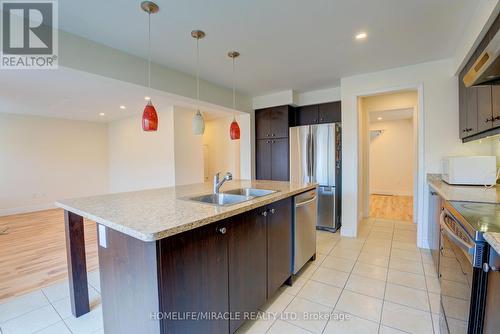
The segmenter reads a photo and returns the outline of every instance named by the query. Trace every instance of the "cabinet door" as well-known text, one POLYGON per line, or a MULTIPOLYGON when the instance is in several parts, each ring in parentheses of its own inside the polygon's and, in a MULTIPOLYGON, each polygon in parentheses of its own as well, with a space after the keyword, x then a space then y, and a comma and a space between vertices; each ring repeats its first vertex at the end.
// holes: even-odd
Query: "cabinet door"
POLYGON ((289 181, 289 143, 288 138, 282 138, 280 139, 273 139, 271 142, 271 179, 278 181, 289 181))
POLYGON ((478 132, 480 132, 491 129, 493 125, 492 118, 492 91, 491 86, 478 86, 477 89, 477 116, 478 114, 477 121, 478 119, 477 126, 478 132))
POLYGON ((267 138, 271 136, 270 129, 269 112, 269 108, 265 108, 267 109, 263 109, 257 110, 255 112, 255 122, 256 138, 259 139, 263 139, 267 138))
POLYGON ((303 106, 298 108, 296 112, 296 120, 297 126, 304 125, 318 124, 319 109, 318 105, 311 105, 309 106, 303 106))
MULTIPOLYGON (((183 233, 170 238, 161 239, 158 243, 159 269, 160 312, 169 312, 188 313, 195 312, 229 312, 228 279, 228 242, 227 233, 220 229, 227 223, 223 221, 216 224, 212 224, 183 233)), ((162 333, 229 333, 229 321, 222 319, 192 320, 170 320, 166 319, 162 321, 162 333)))
POLYGON ((320 104, 319 107, 319 123, 329 123, 340 122, 341 120, 341 103, 342 102, 338 101, 336 102, 320 104))
POLYGON ((462 80, 463 77, 461 75, 459 82, 459 135, 460 139, 467 137, 467 101, 466 88, 462 80))
POLYGON ((267 267, 268 276, 267 285, 267 295, 269 299, 291 275, 292 257, 292 217, 291 213, 292 205, 291 197, 277 202, 273 203, 268 206, 269 209, 267 217, 267 252, 268 256, 267 267))
POLYGON ((267 273, 266 258, 267 254, 266 247, 266 217, 262 214, 266 208, 260 208, 235 217, 228 226, 227 231, 228 235, 229 263, 229 301, 230 311, 234 318, 230 320, 230 333, 235 332, 244 322, 244 312, 256 312, 266 301, 267 294, 266 287, 267 273))
POLYGON ((493 123, 493 127, 497 127, 500 126, 500 86, 492 86, 492 116, 494 119, 493 123))
POLYGON ((269 108, 269 125, 270 133, 271 137, 284 138, 289 136, 289 106, 281 106, 277 107, 269 108))
POLYGON ((466 100, 467 110, 466 114, 467 120, 467 137, 477 133, 477 87, 471 87, 466 89, 466 96, 467 102, 466 100))
POLYGON ((272 171, 271 144, 271 139, 257 139, 256 142, 256 178, 260 180, 271 180, 272 176, 271 169, 272 171))

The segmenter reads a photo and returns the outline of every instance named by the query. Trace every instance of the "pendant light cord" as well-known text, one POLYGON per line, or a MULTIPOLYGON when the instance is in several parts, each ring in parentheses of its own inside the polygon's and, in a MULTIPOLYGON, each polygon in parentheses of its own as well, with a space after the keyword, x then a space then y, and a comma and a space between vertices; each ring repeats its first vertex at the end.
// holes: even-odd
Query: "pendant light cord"
POLYGON ((233 109, 235 109, 236 102, 235 89, 235 76, 235 59, 233 56, 232 61, 233 77, 233 109))
POLYGON ((151 99, 151 11, 149 11, 148 14, 148 93, 150 97, 150 101, 151 99))
POLYGON ((196 38, 197 58, 196 63, 197 71, 196 69, 197 85, 197 102, 198 114, 200 111, 200 102, 199 93, 200 89, 199 84, 199 38, 196 38))

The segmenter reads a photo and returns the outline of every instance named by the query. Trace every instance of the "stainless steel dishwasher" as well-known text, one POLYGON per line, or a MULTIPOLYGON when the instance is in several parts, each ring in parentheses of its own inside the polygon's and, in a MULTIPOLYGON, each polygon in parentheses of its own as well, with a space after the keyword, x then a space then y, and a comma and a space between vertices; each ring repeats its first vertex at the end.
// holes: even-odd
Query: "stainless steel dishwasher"
POLYGON ((303 267, 305 263, 312 259, 316 253, 316 230, 318 211, 317 189, 294 196, 294 223, 293 227, 294 239, 293 266, 293 273, 295 274, 303 267))

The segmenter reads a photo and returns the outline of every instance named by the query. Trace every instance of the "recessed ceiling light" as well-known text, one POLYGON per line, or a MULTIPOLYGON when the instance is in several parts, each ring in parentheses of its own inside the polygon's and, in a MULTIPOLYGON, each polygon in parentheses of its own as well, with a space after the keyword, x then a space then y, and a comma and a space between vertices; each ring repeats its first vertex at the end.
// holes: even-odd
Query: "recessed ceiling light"
POLYGON ((126 106, 122 105, 121 104, 119 108, 123 110, 126 109, 126 106))
POLYGON ((105 116, 105 113, 101 112, 100 114, 99 112, 99 116, 105 116))
POLYGON ((147 96, 146 96, 143 98, 147 101, 151 100, 151 97, 147 96))
POLYGON ((357 40, 361 40, 366 38, 367 36, 368 35, 364 32, 360 32, 362 33, 358 33, 355 37, 357 40))
POLYGON ((377 120, 379 120, 379 121, 383 119, 382 117, 378 117, 377 120))

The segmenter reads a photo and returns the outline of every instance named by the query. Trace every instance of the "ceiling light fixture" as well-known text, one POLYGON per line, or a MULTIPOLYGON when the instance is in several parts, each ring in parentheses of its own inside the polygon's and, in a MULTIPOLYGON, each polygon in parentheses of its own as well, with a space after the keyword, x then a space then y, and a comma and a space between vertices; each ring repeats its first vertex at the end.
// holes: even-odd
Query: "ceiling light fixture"
POLYGON ((122 105, 121 104, 119 108, 123 110, 127 109, 126 108, 126 106, 122 105))
POLYGON ((148 101, 152 99, 150 98, 152 97, 146 96, 145 95, 144 100, 148 101))
POLYGON ((377 120, 379 120, 379 121, 383 119, 382 117, 378 117, 377 120))
POLYGON ((200 111, 200 102, 199 93, 200 89, 199 84, 199 40, 205 37, 205 33, 200 30, 194 30, 191 32, 191 36, 196 39, 196 69, 197 67, 196 74, 196 79, 197 101, 197 111, 193 118, 192 123, 192 130, 195 135, 203 135, 205 128, 205 123, 202 115, 200 111))
POLYGON ((100 114, 99 112, 99 116, 105 116, 105 113, 101 112, 100 114))
MULTIPOLYGON (((159 7, 156 3, 149 1, 142 1, 141 6, 142 10, 148 14, 148 89, 150 95, 151 93, 151 14, 155 14, 159 11, 159 7)), ((142 127, 144 131, 157 131, 158 127, 158 118, 157 113, 153 105, 150 96, 145 98, 148 102, 144 109, 142 119, 142 127)))
POLYGON ((363 32, 359 33, 354 37, 358 40, 361 40, 366 38, 367 37, 367 33, 363 32))
MULTIPOLYGON (((239 57, 240 53, 236 51, 230 51, 228 54, 229 57, 232 58, 233 81, 233 110, 236 110, 236 93, 235 89, 236 83, 235 84, 236 79, 235 70, 235 58, 239 57)), ((230 126, 230 136, 231 140, 239 140, 240 138, 240 129, 235 117, 234 117, 232 122, 230 126)))

